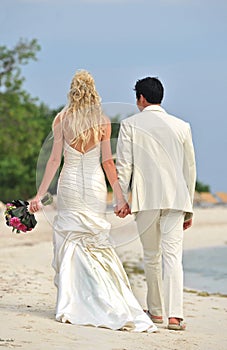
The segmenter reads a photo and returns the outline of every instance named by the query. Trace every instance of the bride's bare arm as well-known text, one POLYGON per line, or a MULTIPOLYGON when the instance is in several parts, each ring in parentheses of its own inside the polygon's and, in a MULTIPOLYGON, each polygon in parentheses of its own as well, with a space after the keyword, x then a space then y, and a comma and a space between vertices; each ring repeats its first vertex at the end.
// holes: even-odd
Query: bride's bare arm
POLYGON ((30 203, 30 209, 28 209, 32 212, 39 210, 39 202, 40 200, 44 195, 47 191, 49 187, 51 182, 55 176, 56 172, 60 165, 62 156, 63 140, 61 122, 61 115, 59 114, 55 119, 53 125, 53 133, 54 139, 51 153, 48 161, 46 167, 42 181, 40 185, 37 193, 30 203))
POLYGON ((128 206, 126 201, 123 196, 121 188, 119 184, 118 177, 115 165, 112 156, 111 146, 110 144, 111 128, 111 124, 109 120, 107 118, 107 123, 105 127, 105 133, 102 138, 102 164, 108 180, 113 190, 115 198, 117 202, 117 207, 119 211, 122 208, 126 205, 128 206))

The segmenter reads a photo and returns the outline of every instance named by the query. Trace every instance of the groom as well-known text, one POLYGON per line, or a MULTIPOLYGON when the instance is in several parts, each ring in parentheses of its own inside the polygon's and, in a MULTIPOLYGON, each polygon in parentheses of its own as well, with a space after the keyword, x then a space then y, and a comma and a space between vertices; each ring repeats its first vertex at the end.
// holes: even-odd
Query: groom
MULTIPOLYGON (((192 225, 193 203, 196 175, 195 158, 190 126, 188 123, 169 114, 160 106, 163 98, 164 90, 160 81, 152 76, 137 81, 135 88, 137 103, 140 112, 122 121, 117 146, 117 168, 121 187, 126 199, 131 182, 132 197, 131 212, 135 213, 138 230, 143 247, 145 271, 148 289, 147 296, 148 314, 155 323, 163 323, 163 304, 168 318, 168 328, 175 330, 185 330, 183 319, 183 279, 182 256, 183 231, 192 225)), ((115 212, 119 217, 123 217, 131 210, 125 205, 122 209, 115 208, 115 212)))

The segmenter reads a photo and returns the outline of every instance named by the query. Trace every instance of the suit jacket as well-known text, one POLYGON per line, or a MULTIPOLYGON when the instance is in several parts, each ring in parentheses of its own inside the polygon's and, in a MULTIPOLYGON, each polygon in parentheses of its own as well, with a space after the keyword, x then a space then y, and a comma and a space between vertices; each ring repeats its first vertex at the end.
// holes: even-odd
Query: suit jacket
POLYGON ((181 210, 190 213, 188 217, 192 216, 193 210, 193 201, 196 177, 196 171, 194 150, 191 133, 190 125, 182 120, 166 113, 164 109, 158 105, 150 105, 141 112, 130 117, 122 121, 120 129, 117 147, 117 158, 116 162, 119 180, 124 195, 127 201, 127 195, 130 185, 132 192, 132 198, 131 211, 136 212, 144 210, 157 209, 170 209, 181 210))

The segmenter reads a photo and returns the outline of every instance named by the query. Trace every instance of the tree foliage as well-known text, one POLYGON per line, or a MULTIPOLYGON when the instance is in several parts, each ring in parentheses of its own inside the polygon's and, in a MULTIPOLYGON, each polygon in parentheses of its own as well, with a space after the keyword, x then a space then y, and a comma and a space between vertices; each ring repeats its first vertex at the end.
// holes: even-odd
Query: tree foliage
POLYGON ((37 103, 37 100, 31 97, 27 92, 22 89, 24 78, 21 74, 20 66, 29 62, 30 59, 36 59, 36 54, 40 47, 35 39, 30 42, 20 41, 12 50, 4 46, 0 46, 0 56, 1 60, 0 67, 0 166, 0 200, 4 202, 19 198, 26 199, 35 193, 36 165, 38 154, 43 141, 51 126, 52 121, 50 109, 42 103, 37 103))
POLYGON ((204 184, 201 182, 197 180, 196 182, 196 186, 195 190, 200 193, 203 192, 210 192, 210 186, 206 184, 204 184))
POLYGON ((5 93, 0 95, 0 170, 1 201, 6 201, 15 198, 27 199, 35 192, 36 164, 40 148, 48 130, 51 126, 51 121, 48 108, 44 104, 37 105, 28 101, 21 102, 20 97, 16 94, 5 93))
POLYGON ((0 87, 2 92, 21 92, 21 88, 24 78, 21 74, 21 65, 27 64, 31 59, 37 60, 36 55, 41 48, 35 38, 30 41, 24 39, 20 39, 20 40, 14 47, 10 49, 5 46, 0 46, 0 87))
POLYGON ((113 155, 116 153, 116 149, 118 136, 120 127, 120 122, 121 118, 120 114, 118 114, 113 117, 111 117, 111 147, 113 155))

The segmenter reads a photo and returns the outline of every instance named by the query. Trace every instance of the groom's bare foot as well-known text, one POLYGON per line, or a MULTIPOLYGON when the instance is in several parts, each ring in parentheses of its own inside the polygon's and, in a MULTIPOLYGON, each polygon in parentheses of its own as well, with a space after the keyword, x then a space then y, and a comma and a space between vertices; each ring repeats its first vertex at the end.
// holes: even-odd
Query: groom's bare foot
POLYGON ((182 320, 180 318, 176 318, 172 317, 168 319, 170 324, 180 324, 178 323, 182 320))
POLYGON ((181 318, 176 318, 172 317, 168 319, 169 321, 168 325, 168 329, 173 330, 184 330, 186 329, 186 325, 181 318))

